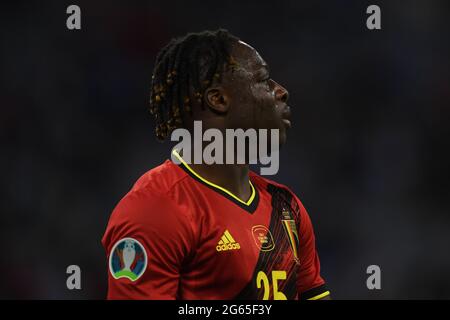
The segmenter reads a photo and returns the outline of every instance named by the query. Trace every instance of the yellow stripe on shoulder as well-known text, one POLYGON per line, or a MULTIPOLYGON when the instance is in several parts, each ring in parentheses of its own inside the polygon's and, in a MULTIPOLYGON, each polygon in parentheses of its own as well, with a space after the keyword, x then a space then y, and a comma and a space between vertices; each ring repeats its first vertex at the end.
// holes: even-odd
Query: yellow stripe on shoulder
POLYGON ((330 295, 330 291, 325 291, 324 293, 320 294, 306 300, 318 300, 329 295, 330 295))

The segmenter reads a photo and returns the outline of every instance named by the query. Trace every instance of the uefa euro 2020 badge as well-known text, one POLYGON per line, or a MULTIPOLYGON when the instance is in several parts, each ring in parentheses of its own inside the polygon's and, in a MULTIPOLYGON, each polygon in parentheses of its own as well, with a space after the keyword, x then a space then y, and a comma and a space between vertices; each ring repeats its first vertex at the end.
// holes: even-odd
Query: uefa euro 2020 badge
POLYGON ((135 281, 141 277, 147 266, 147 257, 146 252, 142 244, 134 238, 123 238, 117 242, 113 247, 109 259, 109 267, 111 274, 115 279, 126 278, 132 281, 135 281))

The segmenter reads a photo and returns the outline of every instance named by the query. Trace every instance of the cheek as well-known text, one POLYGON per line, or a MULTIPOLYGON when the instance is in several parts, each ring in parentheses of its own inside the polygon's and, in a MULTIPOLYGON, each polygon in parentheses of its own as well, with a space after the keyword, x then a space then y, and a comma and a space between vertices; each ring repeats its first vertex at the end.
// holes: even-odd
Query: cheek
POLYGON ((233 96, 236 99, 233 99, 232 106, 233 110, 231 115, 233 119, 237 122, 237 127, 242 127, 246 124, 253 121, 255 114, 258 110, 256 109, 257 105, 253 91, 251 87, 247 83, 243 83, 235 86, 239 88, 237 91, 233 92, 233 96))
POLYGON ((267 111, 270 109, 271 105, 271 96, 269 92, 268 93, 266 89, 259 85, 255 85, 250 88, 251 93, 249 94, 252 98, 252 102, 256 109, 260 111, 261 112, 267 111))
POLYGON ((233 107, 236 108, 231 116, 229 125, 233 127, 240 128, 277 128, 279 127, 277 119, 279 118, 275 105, 275 99, 269 90, 261 85, 252 85, 247 82, 235 87, 239 88, 239 90, 233 93, 236 99, 233 103, 233 107))
POLYGON ((259 117, 257 118, 265 123, 271 123, 275 121, 279 116, 278 114, 274 97, 271 91, 264 88, 255 88, 253 92, 254 92, 255 104, 254 104, 256 109, 255 114, 259 117))

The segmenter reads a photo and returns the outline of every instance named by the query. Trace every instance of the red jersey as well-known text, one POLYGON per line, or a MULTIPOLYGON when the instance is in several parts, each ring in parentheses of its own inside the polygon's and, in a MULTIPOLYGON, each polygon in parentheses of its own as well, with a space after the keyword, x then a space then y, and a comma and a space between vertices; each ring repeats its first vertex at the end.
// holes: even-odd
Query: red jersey
POLYGON ((329 294, 320 273, 320 263, 316 250, 313 228, 309 217, 301 202, 287 187, 268 180, 252 172, 249 176, 252 193, 250 199, 244 202, 227 190, 208 181, 194 171, 184 162, 178 165, 169 160, 144 174, 115 208, 111 216, 102 242, 107 253, 109 264, 107 298, 112 299, 291 299, 318 299, 329 294))

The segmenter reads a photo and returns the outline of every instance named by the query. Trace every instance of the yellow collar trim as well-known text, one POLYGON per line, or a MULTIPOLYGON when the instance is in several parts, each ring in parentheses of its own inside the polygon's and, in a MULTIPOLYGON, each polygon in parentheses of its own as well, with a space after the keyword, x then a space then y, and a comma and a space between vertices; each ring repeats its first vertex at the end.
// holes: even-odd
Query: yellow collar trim
POLYGON ((246 202, 242 200, 234 194, 228 190, 214 183, 209 181, 201 176, 192 169, 184 160, 175 149, 172 152, 175 156, 184 166, 191 173, 200 180, 206 184, 213 187, 218 189, 224 192, 236 200, 243 204, 247 206, 251 205, 251 204, 255 197, 256 193, 255 189, 253 185, 249 179, 249 183, 251 188, 251 194, 250 198, 246 202))

